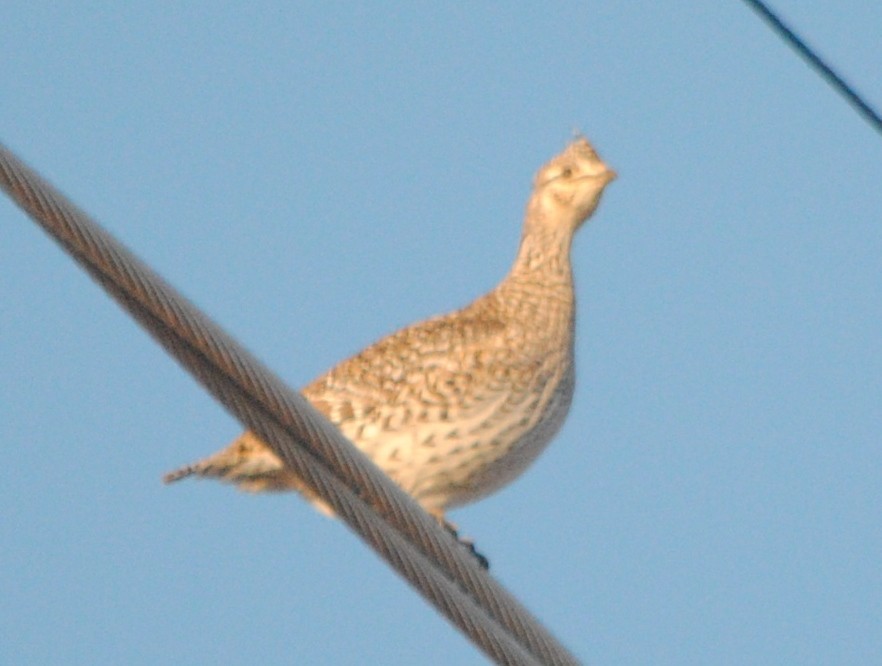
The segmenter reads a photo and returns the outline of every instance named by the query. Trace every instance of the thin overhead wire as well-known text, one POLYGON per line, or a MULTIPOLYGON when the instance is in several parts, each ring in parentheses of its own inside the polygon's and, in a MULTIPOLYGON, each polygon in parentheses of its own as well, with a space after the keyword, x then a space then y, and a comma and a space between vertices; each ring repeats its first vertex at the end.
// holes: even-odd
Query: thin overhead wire
POLYGON ((51 236, 235 417, 265 441, 349 526, 489 657, 500 664, 577 664, 577 659, 498 583, 488 575, 455 539, 348 441, 298 393, 287 386, 241 346, 71 202, 0 144, 0 187, 51 236))
POLYGON ((826 62, 777 15, 764 3, 759 0, 743 0, 755 11, 836 90, 866 119, 877 132, 882 133, 882 118, 856 90, 829 66, 826 62))

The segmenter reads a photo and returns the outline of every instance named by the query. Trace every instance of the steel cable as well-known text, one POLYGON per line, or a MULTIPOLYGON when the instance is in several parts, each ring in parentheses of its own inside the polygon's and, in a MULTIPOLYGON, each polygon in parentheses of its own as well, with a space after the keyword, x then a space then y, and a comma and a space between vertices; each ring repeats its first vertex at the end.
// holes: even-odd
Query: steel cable
POLYGON ((508 592, 477 565, 473 557, 427 513, 358 450, 297 392, 291 389, 180 294, 6 148, 0 144, 0 187, 95 279, 247 428, 252 430, 360 536, 489 657, 503 664, 577 664, 577 660, 508 592))

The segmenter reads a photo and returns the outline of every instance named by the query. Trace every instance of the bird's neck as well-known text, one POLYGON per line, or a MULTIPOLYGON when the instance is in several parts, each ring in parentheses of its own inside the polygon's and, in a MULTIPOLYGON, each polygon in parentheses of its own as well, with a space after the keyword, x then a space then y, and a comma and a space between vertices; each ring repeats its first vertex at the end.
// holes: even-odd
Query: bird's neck
POLYGON ((563 233, 554 231, 554 226, 534 222, 542 222, 528 217, 518 252, 510 272, 496 290, 496 295, 511 317, 536 329, 533 333, 543 339, 550 337, 564 342, 572 336, 575 314, 575 298, 570 260, 571 232, 563 233))
POLYGON ((562 288, 572 289, 572 271, 570 259, 573 231, 567 224, 558 224, 546 217, 546 213, 537 207, 529 207, 519 248, 509 278, 519 281, 528 281, 554 289, 562 288))

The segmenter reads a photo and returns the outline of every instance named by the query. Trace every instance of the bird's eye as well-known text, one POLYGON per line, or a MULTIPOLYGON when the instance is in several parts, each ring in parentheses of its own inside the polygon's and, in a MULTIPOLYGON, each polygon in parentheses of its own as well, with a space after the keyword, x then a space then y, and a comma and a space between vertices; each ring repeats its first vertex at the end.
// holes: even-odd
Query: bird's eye
POLYGON ((573 170, 568 167, 563 169, 560 175, 565 178, 570 178, 573 174, 573 170))

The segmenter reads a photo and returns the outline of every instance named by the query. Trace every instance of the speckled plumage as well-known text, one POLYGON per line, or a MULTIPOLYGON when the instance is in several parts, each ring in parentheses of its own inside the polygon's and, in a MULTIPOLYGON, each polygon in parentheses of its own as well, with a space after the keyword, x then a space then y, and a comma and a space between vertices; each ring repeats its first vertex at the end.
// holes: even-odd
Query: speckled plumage
MULTIPOLYGON (((445 509, 474 501, 500 488, 520 474, 549 443, 568 413, 574 386, 573 341, 576 312, 569 252, 573 235, 598 204, 603 188, 616 177, 581 136, 538 172, 527 208, 520 247, 512 270, 497 287, 461 310, 422 321, 393 333, 341 363, 303 389, 303 395, 399 485, 439 518, 445 509)), ((226 448, 201 461, 166 475, 167 482, 193 475, 218 478, 252 492, 297 490, 327 513, 327 508, 253 435, 247 431, 226 448)))

